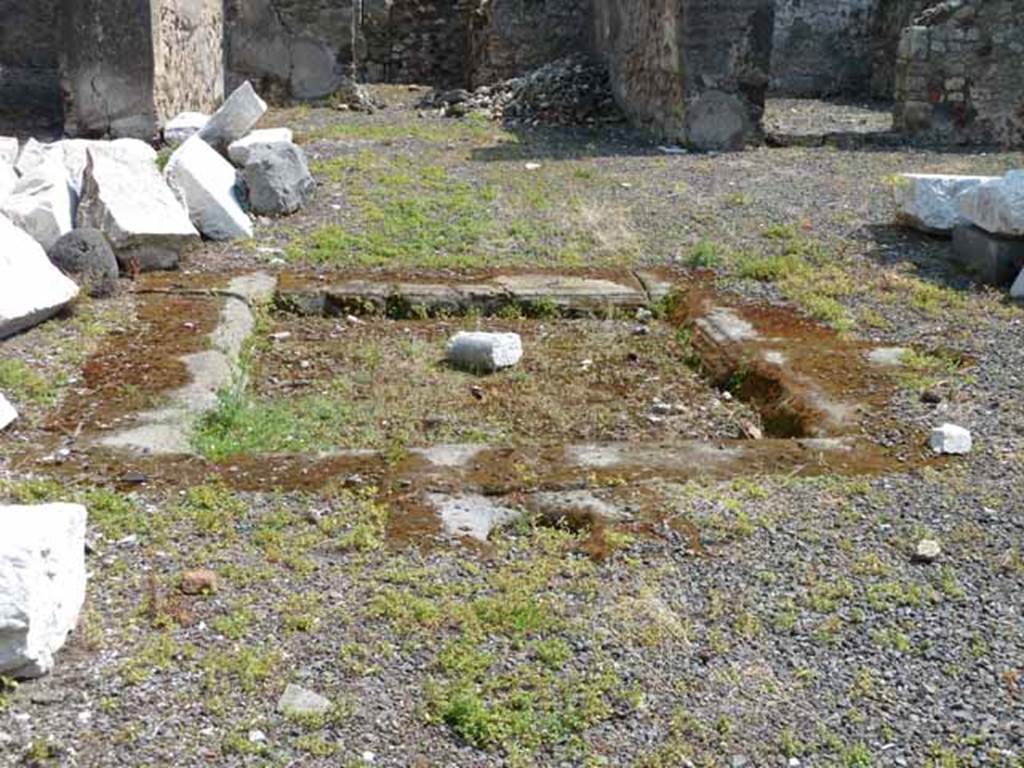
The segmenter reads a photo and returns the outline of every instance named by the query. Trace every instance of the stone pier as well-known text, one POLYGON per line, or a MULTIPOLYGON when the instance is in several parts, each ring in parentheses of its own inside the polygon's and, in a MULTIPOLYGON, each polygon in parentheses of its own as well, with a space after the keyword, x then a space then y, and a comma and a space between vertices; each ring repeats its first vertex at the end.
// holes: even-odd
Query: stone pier
POLYGON ((760 138, 765 94, 769 83, 775 3, 768 0, 599 0, 595 1, 596 47, 608 63, 616 99, 632 118, 666 140, 677 141, 702 150, 737 149, 760 138))
POLYGON ((62 53, 66 129, 69 134, 84 136, 108 135, 149 139, 156 135, 165 121, 182 111, 212 111, 222 102, 224 91, 223 44, 224 26, 221 0, 61 0, 64 45, 62 53))

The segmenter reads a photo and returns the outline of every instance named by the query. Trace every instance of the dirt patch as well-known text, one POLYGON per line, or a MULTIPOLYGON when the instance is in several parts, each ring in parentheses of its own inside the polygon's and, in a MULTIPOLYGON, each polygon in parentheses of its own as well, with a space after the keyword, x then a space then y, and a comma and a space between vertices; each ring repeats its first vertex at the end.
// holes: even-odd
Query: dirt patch
POLYGON ((180 357, 205 349, 209 335, 215 327, 224 304, 222 298, 160 294, 138 295, 135 321, 129 326, 109 335, 82 367, 82 385, 71 390, 58 411, 47 424, 50 430, 69 433, 107 429, 137 412, 158 404, 164 394, 189 382, 189 374, 180 357))
POLYGON ((655 323, 645 327, 629 321, 491 319, 484 323, 470 318, 423 322, 376 319, 359 324, 278 316, 271 334, 272 341, 258 358, 254 382, 257 399, 268 404, 333 400, 350 414, 338 422, 332 445, 320 444, 320 448, 387 448, 395 439, 408 446, 471 442, 527 444, 614 440, 703 439, 738 437, 758 421, 755 413, 743 405, 720 398, 687 364, 686 351, 669 326, 655 323), (479 377, 452 370, 443 362, 445 340, 460 330, 510 331, 521 334, 527 355, 518 367, 492 376, 479 377))

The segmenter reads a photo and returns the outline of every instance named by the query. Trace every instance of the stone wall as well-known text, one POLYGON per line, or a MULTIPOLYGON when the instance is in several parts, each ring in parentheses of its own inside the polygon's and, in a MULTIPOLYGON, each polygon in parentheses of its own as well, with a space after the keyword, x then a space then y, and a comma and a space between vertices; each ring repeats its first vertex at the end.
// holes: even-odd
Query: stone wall
POLYGON ((211 110, 223 99, 223 20, 218 0, 61 0, 62 74, 65 98, 65 130, 72 135, 153 138, 166 120, 183 110, 211 110))
POLYGON ((351 71, 353 56, 353 0, 225 0, 229 89, 248 78, 265 98, 280 101, 290 98, 311 99, 324 96, 334 91, 351 71))
POLYGON ((445 87, 469 86, 471 80, 470 33, 470 17, 480 0, 394 0, 387 29, 389 52, 387 60, 379 62, 368 56, 366 66, 382 65, 385 72, 384 80, 393 83, 422 83, 445 87))
POLYGON ((474 85, 498 81, 517 76, 550 62, 574 53, 589 52, 593 26, 593 0, 483 0, 471 15, 472 79, 474 85))
POLYGON ((153 100, 153 61, 151 0, 61 0, 62 35, 64 42, 62 65, 67 101, 65 112, 67 130, 74 135, 93 136, 111 135, 150 138, 157 130, 156 106, 153 100))
POLYGON ((902 36, 897 67, 895 123, 897 129, 921 138, 942 143, 1024 145, 1024 0, 947 0, 932 7, 920 15, 902 36))
POLYGON ((864 95, 871 89, 874 19, 880 0, 777 0, 772 61, 772 91, 780 95, 808 97, 836 95, 864 95))
POLYGON ((702 149, 735 149, 760 138, 765 94, 768 86, 774 18, 772 0, 595 0, 596 48, 608 63, 614 94, 625 112, 655 135, 702 149))
POLYGON ((904 29, 911 25, 913 19, 935 0, 876 0, 877 4, 872 17, 871 30, 871 79, 869 93, 872 98, 883 100, 892 100, 894 96, 899 43, 904 29))
POLYGON ((54 127, 61 122, 60 82, 58 64, 58 27, 57 0, 0 0, 0 123, 8 130, 25 130, 54 127))
POLYGON ((224 33, 223 0, 179 0, 175 2, 162 2, 154 10, 154 92, 156 112, 161 121, 171 118, 183 111, 213 112, 224 99, 223 41, 224 33))

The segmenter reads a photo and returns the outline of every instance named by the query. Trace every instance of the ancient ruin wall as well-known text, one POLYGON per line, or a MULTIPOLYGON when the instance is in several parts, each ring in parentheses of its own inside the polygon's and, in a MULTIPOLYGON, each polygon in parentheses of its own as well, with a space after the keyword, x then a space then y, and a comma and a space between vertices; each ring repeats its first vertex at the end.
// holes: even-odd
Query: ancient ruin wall
POLYGON ((154 60, 154 91, 156 112, 162 123, 183 111, 214 111, 224 99, 223 41, 223 0, 190 0, 186 2, 161 2, 153 12, 154 60))
POLYGON ((0 123, 12 129, 46 128, 59 124, 61 120, 60 82, 58 63, 58 27, 57 0, 0 0, 0 123))
POLYGON ((904 33, 900 45, 897 69, 895 122, 897 129, 918 137, 943 143, 996 144, 1007 146, 1024 146, 1024 0, 958 0, 938 4, 921 14, 904 33))
POLYGON ((879 0, 776 0, 771 89, 779 95, 807 97, 834 95, 863 95, 870 89, 872 70, 874 16, 880 5, 879 0))
POLYGON ((638 123, 664 139, 683 142, 702 149, 734 149, 759 138, 766 90, 768 85, 774 16, 771 0, 595 0, 596 47, 608 63, 615 95, 623 109, 638 123))
POLYGON ((251 80, 260 93, 273 100, 318 98, 333 92, 350 70, 353 57, 353 0, 225 0, 227 51, 228 87, 233 87, 243 80, 251 80))
POLYGON ((678 141, 685 141, 685 107, 686 97, 682 50, 683 34, 679 0, 595 0, 596 49, 607 63, 616 100, 633 121, 653 133, 678 141))
POLYGON ((593 26, 593 0, 480 0, 479 6, 471 15, 472 76, 473 85, 493 82, 517 76, 550 62, 574 53, 589 52, 593 26))
POLYGON ((69 99, 66 109, 66 126, 70 133, 87 136, 108 134, 148 139, 154 135, 158 124, 153 92, 152 0, 61 0, 63 51, 62 67, 65 91, 69 99))

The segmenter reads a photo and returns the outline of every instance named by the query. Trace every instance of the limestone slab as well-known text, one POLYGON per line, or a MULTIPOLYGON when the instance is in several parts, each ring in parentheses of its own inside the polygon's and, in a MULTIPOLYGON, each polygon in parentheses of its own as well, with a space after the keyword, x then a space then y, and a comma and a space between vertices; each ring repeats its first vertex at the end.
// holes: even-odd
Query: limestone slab
POLYGON ((992 180, 978 186, 957 198, 957 208, 959 213, 965 220, 990 233, 1006 237, 1024 237, 1024 170, 1010 171, 1001 179, 992 180))
POLYGON ((18 414, 15 408, 1 392, 0 395, 0 432, 11 424, 18 418, 18 414))
POLYGON ((490 373, 515 366, 522 358, 523 352, 521 337, 514 333, 460 332, 450 339, 446 348, 446 356, 449 364, 456 369, 477 373, 490 373))
POLYGON ((893 189, 897 210, 897 218, 901 223, 930 234, 949 235, 961 220, 957 207, 957 197, 984 183, 994 180, 997 177, 907 173, 900 175, 893 189))
POLYGON ((196 135, 179 147, 171 157, 165 170, 165 178, 187 209, 193 223, 203 235, 214 240, 227 240, 253 237, 253 224, 240 205, 237 193, 237 176, 234 167, 207 144, 200 136, 196 135))
POLYGON ((89 152, 83 179, 83 189, 77 217, 78 227, 100 230, 108 238, 123 269, 137 268, 143 271, 173 268, 178 265, 181 252, 200 238, 181 204, 161 177, 155 165, 141 158, 120 156, 104 152, 89 152))
POLYGON ((255 126, 267 110, 267 105, 258 95, 250 82, 245 80, 224 102, 198 134, 203 140, 215 147, 225 147, 247 135, 255 126))
POLYGON ((52 265, 41 245, 34 239, 4 216, 0 215, 0 339, 30 328, 55 314, 78 296, 79 288, 52 265))
POLYGON ((57 157, 45 156, 42 161, 30 168, 17 182, 0 207, 0 212, 38 241, 44 249, 48 249, 65 234, 73 228, 77 197, 70 185, 63 165, 57 157))
POLYGON ((210 116, 204 113, 196 112, 183 112, 167 122, 163 130, 163 138, 166 144, 172 147, 177 147, 202 130, 210 120, 210 116))
POLYGON ((29 506, 0 505, 0 525, 4 533, 0 540, 0 674, 20 678, 42 676, 52 669, 55 655, 77 622, 84 599, 86 586, 85 554, 86 508, 76 504, 46 504, 29 506))

